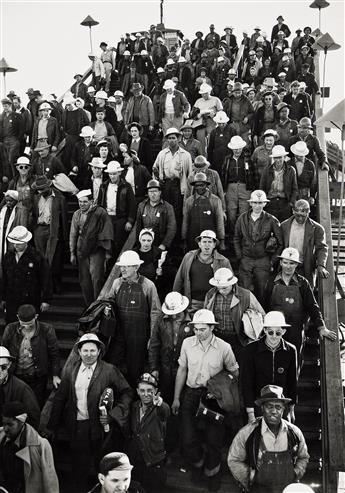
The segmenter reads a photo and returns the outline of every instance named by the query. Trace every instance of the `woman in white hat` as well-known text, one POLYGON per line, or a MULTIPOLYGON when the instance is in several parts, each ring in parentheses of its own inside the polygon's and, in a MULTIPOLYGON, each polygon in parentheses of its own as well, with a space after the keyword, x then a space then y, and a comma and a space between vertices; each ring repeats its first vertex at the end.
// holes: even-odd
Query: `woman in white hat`
POLYGON ((285 340, 284 335, 289 331, 290 325, 286 323, 285 318, 283 313, 279 311, 271 311, 264 316, 264 330, 259 339, 246 346, 243 351, 243 358, 241 368, 241 379, 244 402, 248 416, 248 422, 253 422, 255 419, 255 399, 260 393, 261 388, 267 385, 272 384, 281 386, 285 395, 291 399, 290 412, 290 416, 294 418, 294 413, 293 409, 297 396, 297 354, 295 346, 285 340))
POLYGON ((226 111, 218 111, 213 120, 217 126, 212 130, 210 134, 209 139, 207 150, 207 158, 210 163, 212 163, 212 169, 216 170, 219 174, 225 157, 228 152, 228 144, 233 136, 235 135, 235 131, 229 123, 229 118, 225 112, 226 111))
POLYGON ((158 280, 162 275, 162 265, 164 262, 166 254, 163 255, 163 262, 160 262, 162 254, 162 250, 153 244, 155 236, 154 231, 150 228, 145 228, 140 231, 138 239, 140 245, 134 247, 133 251, 137 252, 140 259, 144 262, 140 265, 138 273, 142 275, 149 279, 156 284, 158 280))
POLYGON ((294 168, 286 164, 286 161, 288 153, 282 145, 275 145, 272 150, 271 156, 272 160, 272 164, 263 170, 260 181, 260 189, 264 191, 270 201, 265 210, 275 216, 281 222, 287 219, 291 216, 291 211, 297 197, 298 192, 296 172, 294 168))
POLYGON ((303 141, 298 141, 290 146, 290 150, 294 156, 292 157, 291 164, 296 170, 298 190, 297 200, 304 199, 308 201, 310 205, 314 205, 315 201, 316 186, 315 179, 316 172, 314 163, 306 157, 310 153, 307 144, 303 141))
POLYGON ((222 104, 219 98, 211 95, 212 87, 206 83, 202 83, 199 90, 200 97, 194 104, 191 114, 191 118, 195 119, 198 124, 196 136, 198 140, 202 143, 202 148, 205 153, 208 143, 208 139, 211 131, 215 128, 216 124, 213 119, 218 111, 224 110, 222 104))
POLYGON ((178 360, 180 353, 182 343, 185 338, 194 334, 189 324, 191 319, 187 309, 189 305, 189 301, 187 297, 173 291, 167 294, 162 305, 162 313, 152 331, 149 348, 149 364, 150 372, 159 380, 163 398, 170 406, 173 400, 175 379, 178 367, 178 360))

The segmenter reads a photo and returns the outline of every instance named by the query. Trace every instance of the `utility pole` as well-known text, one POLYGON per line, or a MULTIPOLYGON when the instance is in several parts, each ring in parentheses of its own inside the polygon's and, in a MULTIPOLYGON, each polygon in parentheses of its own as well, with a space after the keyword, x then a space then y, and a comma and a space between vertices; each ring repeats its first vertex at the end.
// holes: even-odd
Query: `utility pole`
POLYGON ((163 24, 163 8, 164 0, 160 0, 160 24, 163 24))

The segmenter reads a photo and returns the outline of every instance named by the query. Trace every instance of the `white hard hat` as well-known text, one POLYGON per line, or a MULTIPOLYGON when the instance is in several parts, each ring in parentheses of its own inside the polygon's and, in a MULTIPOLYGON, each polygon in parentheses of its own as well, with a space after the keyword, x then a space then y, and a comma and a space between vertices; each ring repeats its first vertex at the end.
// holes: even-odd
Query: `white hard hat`
POLYGON ((3 346, 0 346, 0 359, 2 358, 6 358, 10 360, 15 360, 15 357, 11 356, 7 348, 3 346))
POLYGON ((168 89, 172 89, 175 88, 175 84, 171 79, 167 79, 164 83, 163 88, 164 90, 168 89))
POLYGON ((114 96, 119 96, 123 98, 124 96, 123 92, 121 90, 117 90, 116 92, 115 90, 114 96))
POLYGON ((164 68, 160 67, 159 66, 156 72, 159 73, 165 73, 165 72, 164 68))
POLYGON ((87 90, 88 93, 95 92, 95 88, 93 86, 89 86, 87 90))
POLYGON ((287 486, 284 489, 282 493, 314 493, 314 491, 310 486, 300 483, 292 483, 287 486))
POLYGON ((103 342, 99 340, 98 336, 94 333, 86 333, 75 343, 74 347, 74 351, 76 352, 86 343, 94 343, 102 352, 103 353, 105 349, 105 346, 103 342))
POLYGON ((200 309, 194 313, 193 319, 189 324, 193 325, 197 324, 201 324, 218 325, 218 324, 215 320, 213 312, 209 310, 205 309, 200 309))
POLYGON ((289 260, 299 264, 301 263, 299 259, 299 253, 297 249, 292 247, 287 247, 289 248, 285 248, 282 253, 278 258, 289 260))
POLYGON ((171 65, 175 64, 174 60, 170 58, 170 59, 167 60, 166 65, 171 65))
POLYGON ((171 315, 177 314, 182 312, 188 307, 189 303, 189 299, 185 296, 182 295, 178 292, 171 292, 166 295, 165 299, 162 305, 162 310, 164 314, 171 315))
POLYGON ((31 165, 29 158, 25 156, 22 156, 18 158, 16 162, 16 165, 21 164, 31 165))
POLYGON ((138 266, 142 264, 143 262, 140 258, 137 252, 130 250, 129 250, 122 253, 118 262, 116 262, 116 265, 121 266, 138 266))
POLYGON ((89 126, 83 126, 81 130, 80 137, 91 137, 95 135, 95 131, 89 126))
POLYGON ((98 91, 95 95, 95 98, 98 98, 107 100, 108 98, 108 96, 106 92, 101 90, 102 91, 98 91))
POLYGON ((210 85, 206 83, 202 83, 199 89, 199 94, 211 93, 212 89, 212 85, 211 87, 210 85))
POLYGON ((178 63, 183 63, 187 61, 185 58, 186 57, 180 56, 179 61, 178 59, 178 63))
POLYGON ((270 156, 270 157, 274 158, 279 157, 284 157, 288 155, 288 152, 286 152, 285 147, 281 145, 277 145, 272 148, 272 152, 270 156))
POLYGON ((269 198, 268 200, 266 194, 263 190, 256 190, 252 192, 249 200, 247 201, 250 202, 258 202, 265 203, 269 202, 269 198))
POLYGON ((215 271, 214 276, 214 277, 209 280, 209 283, 213 286, 220 288, 228 287, 233 285, 237 283, 238 282, 238 278, 234 275, 231 269, 227 268, 223 267, 225 268, 220 268, 215 271))
POLYGON ((227 123, 229 121, 229 117, 227 115, 224 111, 218 111, 213 119, 216 123, 227 123))
POLYGON ((286 323, 284 314, 280 311, 270 311, 265 315, 264 320, 263 326, 266 327, 290 327, 290 325, 286 323))
POLYGON ((228 147, 233 150, 234 149, 241 149, 245 147, 246 147, 247 144, 240 136, 236 135, 234 136, 233 136, 228 144, 228 147))
POLYGON ((22 226, 16 226, 7 236, 7 240, 14 244, 22 244, 27 243, 31 240, 32 236, 32 234, 26 227, 22 226))
POLYGON ((51 105, 47 102, 42 103, 39 107, 39 111, 46 109, 51 110, 52 110, 52 109, 51 105))
POLYGON ((116 101, 115 97, 114 96, 110 96, 109 98, 108 96, 108 103, 115 103, 116 101))
POLYGON ((120 163, 117 161, 110 161, 108 164, 106 170, 105 168, 105 172, 110 173, 117 173, 123 171, 124 168, 122 168, 120 163))

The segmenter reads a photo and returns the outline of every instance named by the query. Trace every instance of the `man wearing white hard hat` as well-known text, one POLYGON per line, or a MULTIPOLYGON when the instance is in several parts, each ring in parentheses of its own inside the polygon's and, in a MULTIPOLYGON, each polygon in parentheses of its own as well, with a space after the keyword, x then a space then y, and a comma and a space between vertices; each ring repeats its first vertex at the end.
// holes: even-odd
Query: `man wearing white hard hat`
POLYGON ((268 281, 266 289, 266 299, 265 306, 273 310, 278 310, 283 312, 286 320, 291 326, 285 337, 287 341, 295 345, 301 363, 303 356, 303 350, 305 339, 305 331, 309 320, 318 331, 320 338, 325 337, 334 342, 337 338, 336 333, 328 329, 325 324, 321 311, 310 285, 306 278, 296 273, 297 266, 301 264, 297 248, 289 247, 284 249, 280 257, 280 266, 281 270, 268 281))
POLYGON ((89 189, 82 190, 75 196, 78 200, 79 208, 72 216, 69 241, 70 255, 70 260, 73 266, 78 264, 79 274, 79 280, 85 304, 87 307, 96 299, 104 283, 105 267, 104 269, 105 260, 111 257, 111 253, 113 236, 113 230, 110 218, 104 209, 94 204, 92 198, 92 191, 89 189))
POLYGON ((207 149, 207 158, 210 163, 212 163, 212 168, 219 174, 225 157, 228 153, 228 144, 233 136, 236 134, 234 130, 229 123, 230 120, 228 116, 225 111, 218 111, 213 119, 217 126, 210 132, 209 139, 207 149))
POLYGON ((95 122, 97 118, 96 119, 98 109, 103 109, 104 113, 104 120, 113 127, 114 127, 115 118, 113 110, 107 105, 108 97, 107 93, 105 91, 101 90, 96 92, 95 97, 95 103, 91 110, 91 118, 92 122, 95 122))
POLYGON ((256 190, 251 193, 250 199, 248 200, 251 210, 240 215, 236 222, 234 236, 234 246, 236 257, 240 261, 239 272, 240 285, 254 293, 261 304, 264 303, 264 298, 265 288, 272 269, 277 259, 283 248, 283 240, 279 222, 275 217, 263 210, 269 201, 262 190, 256 190))
POLYGON ((284 395, 282 387, 272 384, 264 386, 260 392, 260 397, 255 401, 256 405, 261 407, 261 417, 243 427, 235 437, 230 447, 227 460, 230 471, 236 481, 240 484, 241 490, 252 493, 276 493, 280 492, 293 481, 300 480, 305 474, 309 458, 306 442, 302 432, 299 428, 283 418, 284 411, 292 400, 284 395))
POLYGON ((129 250, 122 253, 116 265, 120 267, 121 276, 115 280, 108 294, 109 298, 114 300, 118 316, 118 320, 120 325, 120 331, 118 344, 124 344, 124 365, 126 369, 126 377, 131 385, 135 388, 139 376, 143 373, 148 356, 147 347, 151 334, 160 314, 161 307, 157 291, 154 283, 145 277, 138 274, 139 267, 143 262, 140 258, 137 252, 129 250))
POLYGON ((198 140, 202 143, 203 151, 206 151, 208 143, 209 136, 213 128, 215 128, 216 124, 213 119, 218 111, 223 110, 223 105, 218 97, 211 95, 213 87, 206 83, 202 83, 199 90, 200 97, 196 101, 192 109, 191 116, 198 124, 196 136, 198 140))
POLYGON ((290 150, 294 157, 292 157, 291 164, 295 169, 297 178, 298 192, 297 199, 304 199, 308 201, 310 205, 314 205, 315 201, 316 187, 316 172, 314 163, 306 157, 310 153, 307 144, 303 141, 297 141, 295 144, 291 145, 290 150))
POLYGON ((178 360, 183 340, 193 334, 192 328, 188 325, 191 320, 188 310, 189 302, 188 298, 175 291, 167 294, 162 305, 162 311, 153 329, 150 340, 149 349, 149 364, 150 372, 159 380, 163 398, 170 406, 173 401, 175 380, 178 367, 178 360))
POLYGON ((12 246, 3 257, 2 270, 3 268, 0 298, 2 301, 2 308, 6 308, 6 323, 14 322, 17 318, 17 312, 20 305, 25 304, 31 304, 35 306, 37 312, 42 311, 46 311, 49 307, 52 295, 52 287, 47 263, 44 259, 34 247, 29 245, 32 235, 25 226, 17 226, 7 234, 7 240, 12 246))
POLYGON ((113 261, 116 260, 134 224, 136 215, 136 203, 134 193, 131 186, 121 175, 124 168, 116 161, 110 161, 104 171, 108 175, 109 179, 100 186, 97 202, 97 204, 105 209, 112 223, 114 235, 113 238, 113 249, 112 253, 113 261))
POLYGON ((51 116, 52 107, 48 102, 44 102, 39 105, 38 110, 38 117, 35 121, 33 126, 31 142, 31 151, 43 144, 50 144, 52 153, 56 151, 60 140, 60 134, 58 121, 55 117, 51 116))
POLYGON ((244 404, 248 417, 248 423, 255 422, 255 400, 260 391, 260 389, 271 382, 282 387, 284 394, 291 399, 289 410, 291 421, 294 422, 294 408, 297 398, 297 385, 298 377, 297 368, 298 364, 297 353, 295 346, 285 340, 285 334, 289 331, 290 325, 286 323, 283 313, 279 311, 271 311, 265 315, 263 325, 264 329, 257 339, 253 341, 244 348, 241 369, 241 386, 243 394, 244 404))
POLYGON ((288 153, 282 145, 275 145, 270 156, 272 159, 272 164, 263 170, 260 181, 260 189, 264 191, 270 201, 265 210, 275 216, 281 222, 290 217, 292 208, 296 200, 298 192, 296 172, 294 168, 290 166, 286 163, 286 157, 288 153))
POLYGON ((159 105, 159 109, 158 122, 162 125, 163 135, 165 135, 167 130, 172 127, 180 129, 183 123, 183 119, 187 119, 191 108, 189 103, 184 93, 176 89, 175 84, 170 78, 164 81, 163 89, 164 91, 160 98, 159 105))
POLYGON ((114 365, 103 361, 105 347, 96 334, 86 333, 74 344, 73 351, 76 356, 70 370, 64 373, 59 387, 53 399, 52 410, 47 426, 48 431, 55 436, 63 420, 66 425, 71 451, 71 462, 73 473, 73 490, 77 493, 86 492, 91 468, 97 467, 101 456, 103 443, 107 434, 111 433, 114 440, 126 429, 133 392, 123 375, 114 365), (101 401, 105 390, 112 392, 115 398, 114 407, 104 405, 103 410, 100 410, 101 401))
POLYGON ((0 408, 0 423, 2 427, 2 406, 7 403, 15 401, 24 402, 27 408, 28 422, 37 429, 39 424, 40 416, 40 408, 34 393, 30 387, 25 382, 14 375, 10 369, 15 360, 6 347, 0 345, 0 390, 2 397, 0 408))
POLYGON ((259 313, 264 316, 265 312, 256 298, 249 290, 238 286, 238 279, 229 268, 220 268, 215 271, 213 276, 209 281, 211 287, 206 294, 204 302, 204 307, 213 312, 218 324, 215 330, 215 334, 223 340, 230 344, 238 362, 241 364, 243 348, 249 341, 249 337, 243 332, 241 323, 244 312, 249 309, 259 313))
POLYGON ((182 222, 183 199, 188 187, 187 182, 188 178, 192 173, 192 161, 190 153, 182 148, 179 144, 180 131, 176 128, 172 127, 166 131, 165 137, 168 143, 168 147, 162 149, 158 154, 152 168, 153 176, 159 180, 162 185, 162 194, 163 198, 174 207, 177 224, 177 230, 179 235, 182 222))
POLYGON ((104 84, 105 80, 105 70, 104 65, 100 58, 93 53, 91 51, 88 55, 88 57, 92 63, 92 84, 98 92, 104 84))
POLYGON ((193 313, 197 310, 203 307, 205 296, 209 288, 209 281, 212 277, 217 269, 224 267, 231 269, 230 261, 215 249, 218 244, 218 240, 214 231, 210 230, 203 230, 195 240, 195 245, 197 248, 186 253, 182 260, 174 281, 173 290, 184 294, 190 301, 190 312, 193 313))
POLYGON ((256 188, 257 182, 257 178, 256 173, 251 161, 250 157, 245 149, 248 144, 239 135, 233 136, 228 144, 230 151, 225 158, 221 170, 220 176, 226 196, 227 216, 231 236, 234 231, 236 220, 239 214, 246 212, 249 208, 248 201, 251 191, 256 188))
POLYGON ((196 415, 201 399, 206 397, 208 380, 224 370, 234 377, 238 376, 238 364, 230 345, 217 337, 213 333, 214 328, 218 325, 212 312, 206 309, 202 309, 195 312, 193 319, 190 323, 195 335, 184 340, 181 349, 175 385, 174 400, 172 406, 172 412, 176 415, 181 412, 181 434, 183 454, 192 467, 192 481, 198 481, 203 471, 207 479, 209 491, 217 491, 220 487, 220 477, 221 451, 225 430, 224 425, 216 421, 208 420, 205 427, 203 444, 200 440, 197 428, 198 421, 196 415), (183 399, 180 398, 183 390, 183 399))
POLYGON ((298 266, 297 272, 306 278, 313 289, 315 285, 315 273, 322 278, 329 278, 329 273, 326 268, 328 256, 328 248, 326 240, 326 235, 323 226, 310 218, 310 202, 300 198, 295 204, 292 216, 281 224, 284 246, 296 248, 298 251, 300 259, 302 263, 298 266))
POLYGON ((7 240, 7 236, 13 228, 20 224, 20 212, 17 207, 18 203, 19 195, 17 190, 8 189, 4 194, 4 203, 0 210, 0 265, 1 265, 3 257, 7 251, 10 244, 7 240))

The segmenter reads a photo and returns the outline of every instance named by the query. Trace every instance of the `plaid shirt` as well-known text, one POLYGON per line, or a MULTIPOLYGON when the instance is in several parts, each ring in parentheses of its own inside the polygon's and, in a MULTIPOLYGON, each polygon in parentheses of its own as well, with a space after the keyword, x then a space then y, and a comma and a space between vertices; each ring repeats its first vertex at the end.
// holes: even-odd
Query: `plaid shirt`
POLYGON ((236 332, 232 318, 231 311, 232 293, 226 296, 222 295, 222 294, 218 292, 215 296, 214 311, 215 319, 220 324, 216 327, 218 335, 225 334, 230 335, 236 334, 236 332))

